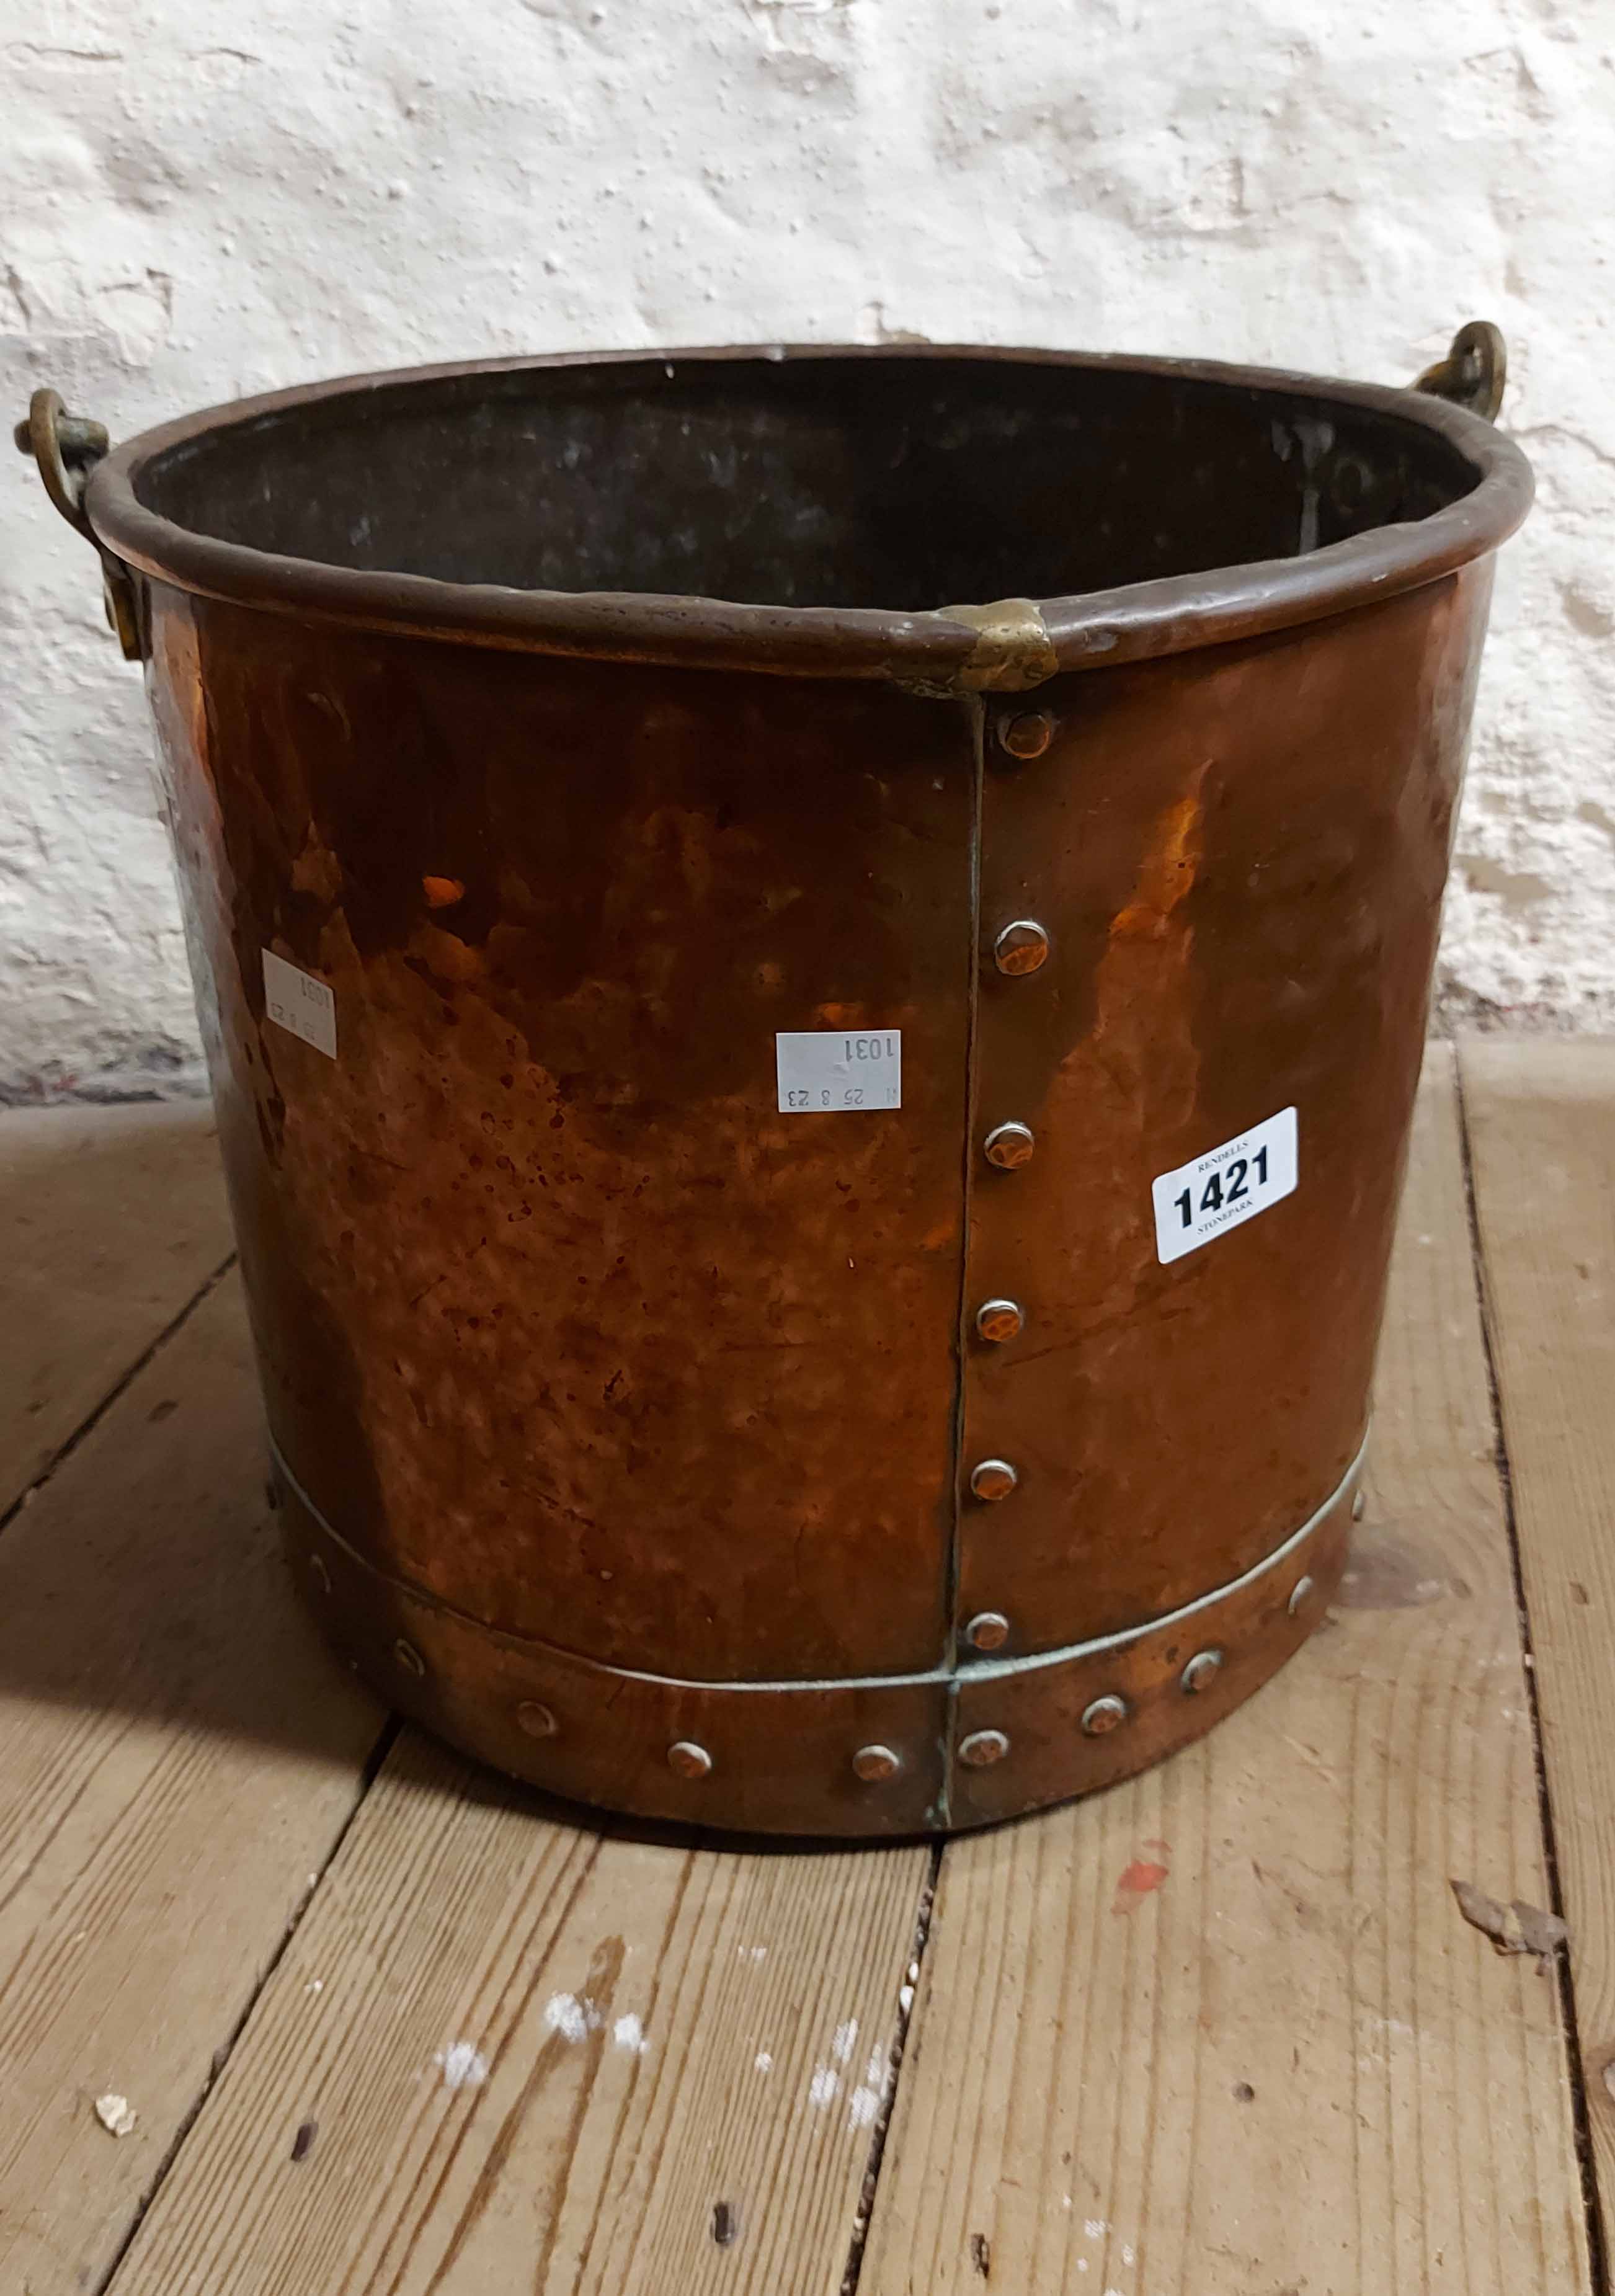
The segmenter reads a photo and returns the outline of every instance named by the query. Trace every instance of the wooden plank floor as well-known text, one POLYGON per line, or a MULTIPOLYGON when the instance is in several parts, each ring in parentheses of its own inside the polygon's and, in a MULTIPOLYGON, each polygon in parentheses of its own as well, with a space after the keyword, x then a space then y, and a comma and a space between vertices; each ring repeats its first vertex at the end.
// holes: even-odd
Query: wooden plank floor
POLYGON ((4 1238, 5 1314, 0 1319, 0 1516, 229 1259, 233 1250, 209 1105, 191 1102, 109 1109, 81 1105, 0 1112, 0 1238, 4 1238))
POLYGON ((1431 1048, 1381 1360, 1368 1501, 1342 1603, 1296 1663, 1198 1749, 1094 1800, 948 1846, 783 1851, 636 1834, 505 1788, 384 1715, 316 1645, 289 1603, 266 1511, 251 1370, 202 1111, 73 1109, 0 1117, 0 1191, 20 1312, 0 1328, 1 1505, 0 1641, 0 2292, 11 2296, 668 2296, 672 2291, 1258 2296, 1557 2290, 1607 2296, 1605 2209, 1615 2177, 1615 1046, 1487 1040, 1431 1048), (1569 1915, 1569 1957, 1499 1956, 1458 1912, 1451 1881, 1569 1915), (109 2091, 137 2116, 122 2137, 95 2117, 109 2091))
POLYGON ((1615 2231, 1615 1043, 1477 1039, 1463 1047, 1462 1062, 1488 1308, 1511 1480, 1558 1870, 1570 1927, 1570 2006, 1601 2199, 1602 2249, 1607 2259, 1615 2231))

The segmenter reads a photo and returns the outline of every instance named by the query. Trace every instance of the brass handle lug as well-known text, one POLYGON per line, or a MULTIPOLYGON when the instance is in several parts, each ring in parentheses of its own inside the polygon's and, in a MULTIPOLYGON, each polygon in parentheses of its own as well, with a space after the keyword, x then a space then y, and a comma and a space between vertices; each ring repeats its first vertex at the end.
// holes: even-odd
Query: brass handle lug
POLYGON ((1495 422, 1502 404, 1507 376, 1507 349, 1500 329, 1489 322, 1473 321, 1460 328, 1453 339, 1447 357, 1423 371, 1412 385, 1415 390, 1441 398, 1495 422))
POLYGON ((102 570, 104 605, 109 626, 118 636, 126 659, 139 660, 145 655, 138 588, 129 569, 102 548, 84 510, 84 496, 91 472, 110 449, 109 432, 100 422, 69 413, 57 391, 43 387, 31 395, 29 414, 14 426, 13 440, 20 452, 32 455, 49 498, 62 517, 95 548, 102 570))

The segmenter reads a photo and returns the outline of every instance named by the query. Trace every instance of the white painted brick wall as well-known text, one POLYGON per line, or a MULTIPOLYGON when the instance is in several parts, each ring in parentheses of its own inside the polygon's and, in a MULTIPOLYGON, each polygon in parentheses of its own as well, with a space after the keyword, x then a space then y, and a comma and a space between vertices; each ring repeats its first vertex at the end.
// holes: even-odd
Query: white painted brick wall
MULTIPOLYGON (((1610 252, 1615 235, 1615 10, 1595 0, 0 0, 0 395, 9 420, 44 380, 120 434, 239 392, 373 365, 528 348, 892 334, 1200 353, 1387 380, 1410 379, 1468 316, 1496 319, 1514 355, 1507 418, 1538 466, 1539 509, 1504 559, 1444 955, 1453 993, 1571 1026, 1615 1019, 1615 418, 1610 252)), ((9 451, 1 464, 0 1087, 135 1086, 193 1061, 189 1001, 137 681, 103 631, 94 564, 9 451)))

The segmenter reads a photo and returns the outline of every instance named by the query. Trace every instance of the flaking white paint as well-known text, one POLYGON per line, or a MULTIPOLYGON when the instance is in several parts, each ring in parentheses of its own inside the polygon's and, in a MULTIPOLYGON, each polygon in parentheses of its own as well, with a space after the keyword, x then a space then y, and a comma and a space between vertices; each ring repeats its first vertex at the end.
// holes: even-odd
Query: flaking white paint
MULTIPOLYGON (((1443 958, 1452 996, 1571 1025, 1615 1017, 1615 419, 1605 348, 1615 179, 1615 26, 1607 0, 1365 0, 1348 11, 1265 0, 496 0, 468 12, 423 0, 0 0, 0 381, 8 414, 42 381, 121 434, 232 394, 367 366, 547 347, 916 337, 1193 352, 1390 380, 1411 377, 1469 315, 1497 319, 1514 352, 1508 418, 1539 468, 1540 507, 1502 566, 1443 958)), ((9 665, 0 727, 0 1089, 164 1089, 193 1076, 195 1039, 139 685, 104 634, 93 563, 12 455, 0 467, 0 642, 9 665)))
POLYGON ((488 2078, 488 2065, 481 2052, 469 2040, 455 2040, 435 2054, 434 2063, 439 2070, 443 2086, 453 2090, 481 2086, 488 2078))
POLYGON ((603 2023, 603 2013, 596 2004, 586 1997, 577 1997, 569 1992, 559 1991, 551 1995, 545 2003, 544 2019, 546 2027, 570 2043, 581 2043, 603 2023))

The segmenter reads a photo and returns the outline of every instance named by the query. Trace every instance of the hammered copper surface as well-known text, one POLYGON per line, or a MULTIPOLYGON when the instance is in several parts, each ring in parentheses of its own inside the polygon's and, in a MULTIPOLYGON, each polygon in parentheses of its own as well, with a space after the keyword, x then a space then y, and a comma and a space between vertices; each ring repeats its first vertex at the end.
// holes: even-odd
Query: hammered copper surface
POLYGON ((135 569, 196 979, 297 1577, 335 1641, 398 1705, 507 1770, 613 1808, 751 1830, 886 1834, 983 1822, 1119 1777, 1199 1734, 1279 1665, 1322 1616, 1346 1536, 1494 546, 1522 515, 1529 474, 1484 422, 1433 399, 1230 370, 1017 355, 525 362, 300 391, 171 427, 110 457, 84 496, 98 540, 135 569), (1296 1192, 1169 1266, 1156 1255, 1152 1180, 1290 1107, 1298 1112, 1296 1192), (782 1114, 775 1086, 776 1031, 902 1031, 902 1107, 782 1114), (335 1057, 267 1017, 266 950, 332 992, 335 1057))
POLYGON ((971 733, 963 712, 894 693, 676 673, 551 662, 298 626, 160 592, 152 663, 200 972, 219 1002, 214 1077, 273 1434, 322 1510, 384 1568, 489 1624, 626 1665, 707 1678, 902 1671, 935 1664, 947 1635, 971 950, 971 733), (825 1116, 775 1110, 775 1030, 901 1029, 905 1053, 902 1110, 825 1116), (263 949, 315 973, 336 992, 337 1060, 264 1020, 263 949), (182 716, 167 699, 190 688, 205 701, 182 716))
POLYGON ((1024 914, 1050 924, 1051 955, 1035 974, 1007 978, 982 964, 976 1037, 976 1129, 1025 1119, 1038 1150, 1018 1171, 972 1165, 967 1290, 971 1301, 1006 1294, 1023 1308, 1023 1329, 1007 1346, 970 1339, 963 1456, 1002 1455, 1019 1479, 1004 1506, 963 1510, 957 1617, 1003 1611, 1015 1651, 1048 1649, 1135 1624, 1249 1567, 1308 1515, 1360 1445, 1489 582, 1489 564, 1322 627, 1045 687, 1056 736, 1039 760, 987 772, 982 832, 981 941, 1024 914), (1149 1183, 1290 1107, 1297 1110, 1306 1185, 1256 1218, 1170 1266, 1157 1261, 1149 1183))

